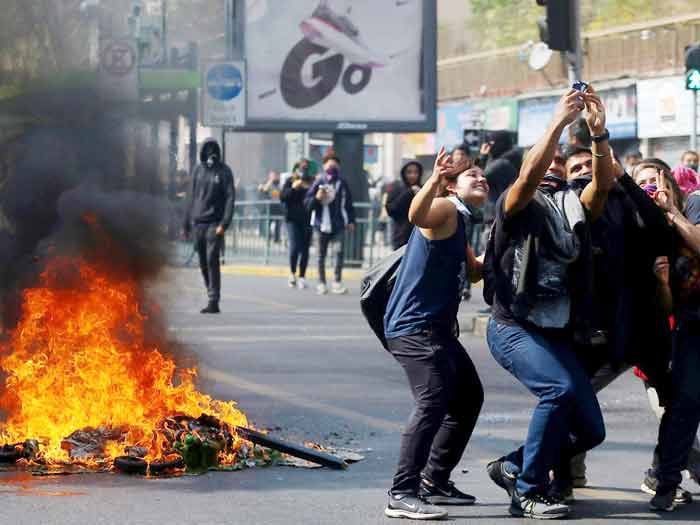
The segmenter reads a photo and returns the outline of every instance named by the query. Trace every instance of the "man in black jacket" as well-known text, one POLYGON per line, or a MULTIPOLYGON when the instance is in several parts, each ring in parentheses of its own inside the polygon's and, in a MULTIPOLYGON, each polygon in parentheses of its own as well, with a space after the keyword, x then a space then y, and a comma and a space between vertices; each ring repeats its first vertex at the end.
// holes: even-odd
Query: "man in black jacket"
MULTIPOLYGON (((614 161, 617 183, 610 193, 602 217, 592 225, 594 284, 592 293, 596 318, 592 320, 595 330, 590 342, 579 346, 578 351, 591 377, 594 390, 599 392, 634 365, 638 366, 658 390, 664 390, 671 350, 670 331, 664 313, 659 310, 657 303, 657 280, 653 268, 657 257, 669 255, 671 234, 670 228, 662 212, 641 188, 624 171, 619 162, 614 161)), ((586 146, 574 145, 569 148, 566 161, 568 182, 580 192, 590 181, 592 153, 586 146)), ((572 460, 573 485, 577 487, 586 486, 584 455, 572 460)))
POLYGON ((402 167, 400 174, 401 182, 397 181, 387 197, 386 208, 388 215, 393 219, 392 240, 392 246, 394 251, 407 243, 413 229, 413 224, 411 224, 408 218, 408 212, 414 196, 420 189, 423 172, 423 168, 421 164, 416 161, 410 161, 402 167))
POLYGON ((232 170, 221 160, 221 148, 216 140, 208 139, 202 146, 200 154, 200 164, 194 169, 184 225, 185 235, 188 237, 194 225, 194 245, 199 257, 200 267, 208 294, 208 305, 200 311, 204 314, 219 313, 220 289, 220 255, 224 241, 224 234, 232 222, 235 200, 235 190, 232 170))

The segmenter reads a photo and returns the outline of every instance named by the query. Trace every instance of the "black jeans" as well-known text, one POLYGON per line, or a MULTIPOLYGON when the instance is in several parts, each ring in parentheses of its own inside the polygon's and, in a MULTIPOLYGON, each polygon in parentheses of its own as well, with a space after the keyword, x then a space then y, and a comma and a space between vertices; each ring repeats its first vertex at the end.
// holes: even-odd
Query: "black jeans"
POLYGON ((451 472, 459 462, 470 438, 482 406, 484 397, 483 389, 475 368, 466 351, 455 337, 446 331, 426 330, 417 334, 388 339, 389 351, 405 370, 416 404, 402 437, 398 466, 390 493, 397 494, 406 493, 415 494, 419 486, 421 472, 435 483, 444 484, 449 480, 451 472))
POLYGON ((700 325, 689 326, 681 324, 675 333, 672 366, 672 398, 663 415, 659 429, 658 443, 656 451, 660 460, 656 472, 659 483, 658 491, 674 490, 682 481, 681 472, 686 467, 700 421, 700 325))
POLYGON ((292 274, 296 274, 297 264, 299 268, 299 275, 302 279, 305 277, 309 256, 309 251, 312 233, 311 227, 307 224, 301 222, 287 221, 287 225, 290 257, 290 269, 292 274))
POLYGON ((220 299, 221 278, 220 275, 220 254, 223 246, 224 240, 223 236, 216 235, 217 224, 204 225, 195 225, 194 238, 195 249, 198 255, 200 267, 208 294, 209 301, 218 303, 220 299))
POLYGON ((343 231, 334 234, 330 234, 319 232, 319 255, 318 262, 319 282, 326 284, 326 278, 325 265, 329 244, 335 241, 337 248, 335 266, 335 282, 342 282, 342 273, 344 261, 345 241, 345 236, 343 231))

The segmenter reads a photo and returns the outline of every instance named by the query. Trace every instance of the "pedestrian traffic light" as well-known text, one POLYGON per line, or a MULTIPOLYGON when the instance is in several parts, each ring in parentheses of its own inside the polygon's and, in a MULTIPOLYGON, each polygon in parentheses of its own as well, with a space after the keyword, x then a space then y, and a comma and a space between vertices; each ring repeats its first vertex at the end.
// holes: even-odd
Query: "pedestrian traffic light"
POLYGON ((562 51, 574 51, 573 27, 574 5, 574 0, 536 0, 537 4, 546 6, 546 17, 541 18, 538 22, 541 40, 547 44, 550 49, 562 51))
POLYGON ((686 89, 691 90, 700 90, 700 44, 696 44, 686 47, 685 54, 686 78, 686 89))

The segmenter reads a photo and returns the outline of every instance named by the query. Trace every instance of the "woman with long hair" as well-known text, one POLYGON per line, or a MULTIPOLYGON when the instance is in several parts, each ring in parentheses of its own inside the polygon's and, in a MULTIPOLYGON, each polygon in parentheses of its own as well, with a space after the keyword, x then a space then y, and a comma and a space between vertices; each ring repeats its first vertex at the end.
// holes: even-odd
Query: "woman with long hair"
POLYGON ((659 301, 668 314, 673 314, 675 320, 672 367, 668 399, 664 400, 665 408, 661 421, 656 452, 659 461, 654 473, 657 480, 655 494, 650 503, 651 510, 672 511, 677 503, 677 492, 682 478, 681 471, 692 466, 689 461, 700 421, 700 195, 690 194, 686 200, 668 165, 657 159, 646 159, 634 168, 635 181, 648 192, 665 212, 673 230, 671 253, 668 258, 661 257, 656 260, 655 271, 659 280, 659 301))

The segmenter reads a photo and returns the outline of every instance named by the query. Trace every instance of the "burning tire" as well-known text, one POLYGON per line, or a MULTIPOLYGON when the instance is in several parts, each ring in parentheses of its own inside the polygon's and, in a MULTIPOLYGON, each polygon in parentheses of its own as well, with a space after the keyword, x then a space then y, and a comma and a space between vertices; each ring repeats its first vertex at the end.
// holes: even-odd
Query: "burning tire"
POLYGON ((114 467, 124 473, 133 474, 146 474, 148 469, 148 463, 144 459, 136 457, 126 456, 121 456, 114 459, 114 467))
POLYGON ((157 461, 150 463, 149 472, 155 475, 165 473, 172 470, 185 469, 185 464, 184 459, 180 457, 174 460, 168 461, 157 461))
POLYGON ((21 451, 17 449, 17 447, 10 445, 6 445, 1 447, 0 448, 0 464, 9 464, 14 463, 18 460, 24 456, 21 451))
POLYGON ((121 456, 114 459, 114 467, 123 473, 132 474, 138 474, 145 475, 148 473, 155 475, 162 474, 172 470, 182 469, 186 466, 183 458, 178 458, 174 460, 166 461, 156 461, 149 463, 145 460, 141 458, 129 456, 121 456))

